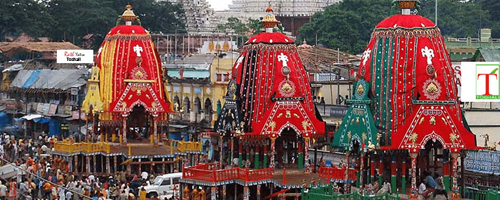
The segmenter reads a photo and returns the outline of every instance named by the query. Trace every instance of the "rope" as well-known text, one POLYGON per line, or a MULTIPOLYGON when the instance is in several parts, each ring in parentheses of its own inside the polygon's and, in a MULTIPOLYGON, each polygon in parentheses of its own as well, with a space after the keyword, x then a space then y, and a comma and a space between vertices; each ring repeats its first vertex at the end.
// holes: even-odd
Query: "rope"
POLYGON ((1 160, 7 163, 12 165, 13 166, 17 169, 26 173, 34 176, 45 182, 49 182, 50 183, 53 185, 57 185, 55 186, 60 187, 68 191, 70 191, 86 198, 92 199, 90 198, 92 197, 83 194, 77 191, 71 189, 63 185, 59 185, 55 183, 52 183, 48 180, 42 177, 37 175, 37 174, 32 173, 19 167, 13 163, 1 157, 0 156, 0 160, 1 160))

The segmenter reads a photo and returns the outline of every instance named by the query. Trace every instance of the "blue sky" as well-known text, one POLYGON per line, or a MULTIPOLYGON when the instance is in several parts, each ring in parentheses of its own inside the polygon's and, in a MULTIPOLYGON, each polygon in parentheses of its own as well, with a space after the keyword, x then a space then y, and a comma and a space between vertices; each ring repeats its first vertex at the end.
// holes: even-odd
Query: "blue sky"
POLYGON ((211 5, 212 9, 213 7, 215 11, 220 10, 228 9, 228 5, 233 1, 231 0, 207 0, 211 5))

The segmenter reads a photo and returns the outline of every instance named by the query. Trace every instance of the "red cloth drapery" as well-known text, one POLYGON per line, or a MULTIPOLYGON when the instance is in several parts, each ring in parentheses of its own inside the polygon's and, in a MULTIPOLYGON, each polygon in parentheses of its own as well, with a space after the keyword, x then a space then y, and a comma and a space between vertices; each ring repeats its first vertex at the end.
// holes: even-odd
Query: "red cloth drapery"
POLYGON ((425 144, 429 141, 438 141, 442 144, 444 149, 477 149, 475 136, 463 126, 462 121, 450 114, 449 105, 432 105, 424 104, 422 105, 412 105, 414 111, 407 120, 407 121, 393 136, 391 149, 410 149, 414 148, 421 149, 425 148, 425 144))
POLYGON ((162 75, 163 74, 161 60, 148 32, 143 27, 136 25, 119 25, 110 30, 100 48, 97 55, 96 60, 97 65, 100 69, 100 83, 101 97, 105 105, 104 112, 125 113, 132 111, 133 107, 138 106, 143 106, 149 113, 164 113, 170 111, 170 107, 163 84, 162 75))
POLYGON ((310 85, 308 76, 298 54, 297 49, 292 40, 281 33, 266 33, 258 34, 247 41, 240 56, 234 65, 232 75, 239 89, 235 94, 240 103, 237 105, 241 106, 239 110, 243 112, 242 119, 249 128, 245 131, 245 135, 264 135, 273 137, 277 137, 283 130, 293 130, 299 135, 305 137, 309 137, 325 133, 325 123, 316 118, 310 85))

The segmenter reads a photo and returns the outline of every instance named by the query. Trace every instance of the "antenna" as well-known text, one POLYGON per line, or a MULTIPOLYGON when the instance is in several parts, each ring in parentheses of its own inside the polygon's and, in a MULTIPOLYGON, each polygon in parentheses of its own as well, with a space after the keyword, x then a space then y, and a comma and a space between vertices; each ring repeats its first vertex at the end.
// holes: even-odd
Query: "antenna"
POLYGON ((438 4, 438 0, 435 0, 435 24, 437 27, 438 24, 438 20, 437 22, 438 18, 438 10, 437 12, 438 4))

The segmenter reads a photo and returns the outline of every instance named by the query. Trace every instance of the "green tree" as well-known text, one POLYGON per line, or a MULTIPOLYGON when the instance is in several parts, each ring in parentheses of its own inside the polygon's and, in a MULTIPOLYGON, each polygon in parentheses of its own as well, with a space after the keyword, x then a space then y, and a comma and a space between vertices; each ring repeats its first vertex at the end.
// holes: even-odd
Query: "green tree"
MULTIPOLYGON (((106 34, 115 24, 118 15, 114 9, 112 9, 112 2, 104 0, 103 1, 85 0, 51 0, 49 3, 49 12, 56 21, 48 35, 55 41, 68 41, 77 45, 81 44, 82 38, 88 34, 95 34, 98 39, 97 41, 102 41, 102 39, 106 34)), ((94 44, 96 49, 100 43, 98 44, 94 44)))
MULTIPOLYGON (((339 3, 329 6, 322 12, 316 13, 312 18, 311 22, 300 28, 297 42, 301 42, 304 38, 309 44, 315 44, 317 35, 317 42, 331 48, 339 48, 350 53, 361 53, 369 41, 373 28, 383 19, 390 16, 391 0, 381 0, 377 1, 369 0, 345 0, 339 3)), ((461 2, 454 0, 438 0, 438 25, 444 36, 459 37, 478 37, 478 29, 487 27, 492 29, 493 37, 500 37, 500 16, 496 14, 500 6, 500 1, 477 0, 466 2, 461 2)), ((434 21, 435 5, 435 0, 422 0, 419 14, 434 21)))
POLYGON ((6 36, 17 36, 21 34, 21 33, 25 33, 33 37, 37 37, 46 36, 45 33, 51 29, 51 25, 54 24, 54 20, 50 14, 47 11, 46 1, 24 0, 0 0, 0 39, 4 40, 6 36))
POLYGON ((491 28, 492 30, 492 37, 496 38, 500 38, 500 14, 499 16, 498 12, 500 9, 500 1, 482 0, 473 0, 473 2, 479 4, 484 11, 488 11, 488 16, 490 20, 488 21, 484 21, 483 16, 480 16, 479 19, 476 17, 476 22, 479 20, 479 25, 480 23, 481 28, 491 28))
MULTIPOLYGON (((461 2, 453 0, 438 0, 438 25, 443 35, 453 37, 478 37, 478 30, 484 27, 488 24, 490 24, 490 15, 488 10, 484 10, 479 3, 471 2, 461 2)), ((425 17, 433 21, 435 20, 435 0, 427 0, 421 2, 420 14, 425 17)))
POLYGON ((134 12, 139 18, 143 27, 148 30, 154 33, 164 33, 185 32, 184 22, 182 20, 184 17, 184 12, 178 4, 174 5, 169 2, 161 1, 157 2, 153 0, 138 0, 134 1, 118 0, 51 0, 48 4, 49 12, 56 21, 48 35, 55 41, 68 41, 73 42, 78 45, 83 41, 83 37, 91 33, 94 37, 93 49, 97 49, 108 31, 115 26, 119 15, 123 13, 127 4, 130 3, 134 12))
POLYGON ((235 17, 230 17, 226 20, 228 21, 224 24, 221 24, 217 26, 217 30, 220 32, 224 32, 232 34, 233 34, 237 35, 232 38, 237 41, 240 45, 241 44, 247 40, 248 40, 248 37, 246 37, 246 33, 250 31, 256 32, 256 30, 259 26, 261 20, 248 18, 248 19, 247 23, 242 22, 242 21, 235 17))
POLYGON ((310 44, 316 44, 316 36, 318 43, 330 48, 338 48, 351 53, 358 53, 363 51, 369 41, 372 30, 380 21, 389 16, 391 7, 391 0, 381 0, 377 1, 369 0, 345 0, 339 3, 326 7, 325 11, 317 13, 313 16, 311 22, 306 24, 299 29, 299 35, 296 42, 300 42, 305 39, 310 44))
POLYGON ((261 21, 260 19, 256 19, 248 18, 248 20, 247 27, 252 31, 255 33, 260 26, 261 25, 261 21))
POLYGON ((227 22, 225 24, 221 24, 217 26, 218 31, 227 32, 240 33, 244 33, 249 31, 248 25, 242 22, 242 21, 235 17, 229 17, 228 19, 227 17, 227 22))
POLYGON ((182 33, 186 32, 184 20, 185 18, 184 10, 180 4, 173 4, 167 1, 143 0, 113 0, 113 7, 120 16, 123 13, 125 5, 129 4, 133 6, 132 10, 139 18, 143 27, 148 30, 154 33, 182 33))

